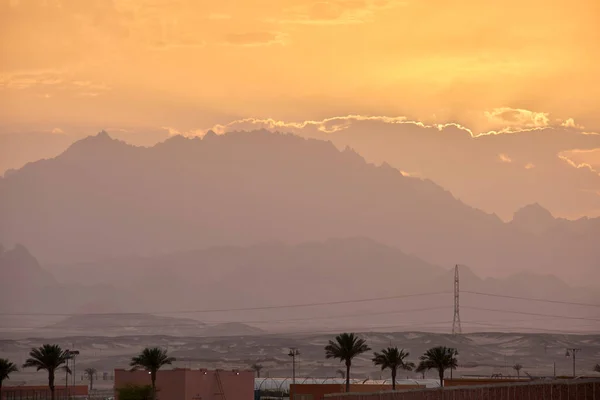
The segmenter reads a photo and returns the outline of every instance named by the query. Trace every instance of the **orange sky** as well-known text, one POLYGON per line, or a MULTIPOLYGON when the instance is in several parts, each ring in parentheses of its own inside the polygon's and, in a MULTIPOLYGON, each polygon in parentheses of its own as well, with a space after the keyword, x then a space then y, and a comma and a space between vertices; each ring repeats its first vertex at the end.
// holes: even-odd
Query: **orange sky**
MULTIPOLYGON (((286 123, 354 115, 402 116, 428 124, 459 123, 477 134, 490 131, 511 131, 564 125, 580 134, 600 132, 600 74, 600 2, 596 0, 505 0, 496 2, 476 0, 346 0, 330 1, 308 0, 0 0, 0 133, 35 131, 93 133, 103 128, 135 130, 170 128, 174 132, 199 132, 216 125, 247 118, 271 118, 286 123)), ((566 143, 560 151, 585 150, 568 159, 577 165, 598 163, 598 153, 566 143)))

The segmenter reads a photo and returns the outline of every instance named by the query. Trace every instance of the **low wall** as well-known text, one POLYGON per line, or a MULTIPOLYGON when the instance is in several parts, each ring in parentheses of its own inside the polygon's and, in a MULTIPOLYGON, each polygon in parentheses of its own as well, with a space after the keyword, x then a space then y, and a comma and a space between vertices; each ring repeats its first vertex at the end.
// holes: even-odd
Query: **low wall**
POLYGON ((325 400, 522 400, 600 400, 600 379, 592 379, 588 380, 580 380, 520 383, 486 385, 462 387, 451 387, 443 389, 407 390, 400 390, 395 392, 373 393, 368 394, 356 393, 325 395, 325 400))
MULTIPOLYGON (((312 400, 323 400, 324 396, 329 394, 345 392, 345 384, 290 384, 290 399, 295 400, 309 399, 312 400)), ((350 393, 368 393, 390 391, 392 386, 391 384, 351 384, 350 389, 350 393)), ((404 389, 410 389, 425 388, 421 385, 396 385, 404 389)))
POLYGON ((503 384, 524 383, 528 383, 532 381, 527 377, 519 379, 515 378, 464 378, 444 379, 444 387, 465 386, 473 386, 492 385, 503 384))
MULTIPOLYGON (((51 395, 48 386, 3 386, 1 396, 1 400, 21 400, 34 399, 41 400, 50 399, 51 395)), ((65 386, 55 386, 55 399, 58 400, 76 397, 84 397, 88 395, 88 385, 77 385, 65 388, 65 386)))

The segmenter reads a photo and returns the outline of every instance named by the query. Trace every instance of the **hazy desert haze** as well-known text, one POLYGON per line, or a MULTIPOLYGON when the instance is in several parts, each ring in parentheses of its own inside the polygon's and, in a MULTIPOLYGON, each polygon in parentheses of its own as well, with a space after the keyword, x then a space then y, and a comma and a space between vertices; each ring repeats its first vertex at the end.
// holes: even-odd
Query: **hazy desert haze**
POLYGON ((41 329, 48 335, 98 326, 98 321, 70 319, 88 313, 135 313, 136 327, 123 327, 120 319, 99 322, 116 334, 145 325, 167 325, 165 334, 197 334, 311 328, 330 320, 338 329, 374 328, 382 324, 446 330, 452 303, 453 266, 460 263, 465 329, 548 329, 549 333, 599 330, 600 234, 600 3, 596 0, 455 0, 0 0, 0 314, 3 327, 41 329), (436 291, 435 295, 377 304, 368 301, 327 308, 213 315, 172 315, 169 311, 191 308, 289 305, 310 299, 323 302, 436 291))
MULTIPOLYGON (((290 245, 274 243, 244 247, 225 246, 146 257, 124 257, 90 262, 41 266, 29 251, 21 246, 0 253, 0 334, 22 337, 34 333, 38 336, 98 335, 98 328, 107 336, 163 334, 181 336, 237 335, 282 332, 311 332, 337 329, 422 330, 447 332, 451 324, 453 269, 436 266, 365 238, 348 238, 290 245), (286 306, 307 303, 314 305, 301 307, 286 306)), ((571 287, 554 276, 521 272, 501 279, 483 279, 467 267, 460 267, 463 328, 467 331, 500 331, 582 333, 596 332, 600 325, 596 307, 577 304, 599 304, 600 292, 597 287, 571 287), (559 303, 527 301, 515 297, 553 299, 559 303)))

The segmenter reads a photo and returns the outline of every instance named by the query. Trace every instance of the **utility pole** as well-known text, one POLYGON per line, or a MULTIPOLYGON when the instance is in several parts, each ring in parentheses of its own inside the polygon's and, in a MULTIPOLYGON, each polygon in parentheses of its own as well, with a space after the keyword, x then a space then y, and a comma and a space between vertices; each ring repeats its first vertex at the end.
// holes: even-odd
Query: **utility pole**
POLYGON ((571 357, 572 355, 573 365, 573 378, 577 377, 576 376, 576 354, 582 350, 578 348, 567 348, 565 356, 567 357, 571 357))
MULTIPOLYGON (((66 360, 65 367, 65 396, 69 397, 68 387, 69 377, 69 360, 72 359, 73 361, 73 371, 71 371, 71 373, 74 377, 75 363, 75 356, 79 354, 79 351, 66 349, 65 352, 65 362, 66 360)), ((73 386, 75 386, 75 380, 73 377, 73 386)))
POLYGON ((295 377, 296 373, 295 362, 296 356, 300 355, 300 353, 297 348, 290 348, 288 355, 288 356, 292 357, 293 374, 292 379, 292 383, 295 384, 295 377))
POLYGON ((454 289, 454 313, 452 331, 453 335, 462 333, 459 308, 459 274, 458 265, 455 265, 454 289))
POLYGON ((68 362, 70 358, 70 350, 66 348, 65 353, 66 357, 65 358, 66 363, 65 364, 65 378, 66 376, 65 383, 65 395, 68 396, 68 384, 69 378, 68 380, 69 364, 68 362))
POLYGON ((70 355, 73 360, 73 368, 71 373, 73 382, 72 384, 73 388, 76 384, 76 363, 75 365, 76 357, 81 353, 77 350, 75 350, 70 352, 70 355))

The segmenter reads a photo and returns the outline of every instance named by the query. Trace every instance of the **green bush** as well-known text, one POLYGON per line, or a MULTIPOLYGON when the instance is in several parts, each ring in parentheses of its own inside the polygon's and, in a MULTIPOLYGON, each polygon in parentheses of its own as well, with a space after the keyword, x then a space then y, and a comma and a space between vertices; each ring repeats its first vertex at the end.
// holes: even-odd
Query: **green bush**
POLYGON ((153 398, 152 387, 149 385, 135 385, 131 384, 124 387, 117 389, 118 397, 119 400, 152 400, 153 398))

